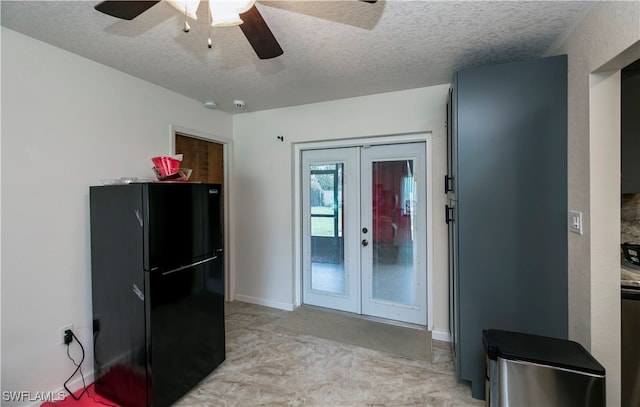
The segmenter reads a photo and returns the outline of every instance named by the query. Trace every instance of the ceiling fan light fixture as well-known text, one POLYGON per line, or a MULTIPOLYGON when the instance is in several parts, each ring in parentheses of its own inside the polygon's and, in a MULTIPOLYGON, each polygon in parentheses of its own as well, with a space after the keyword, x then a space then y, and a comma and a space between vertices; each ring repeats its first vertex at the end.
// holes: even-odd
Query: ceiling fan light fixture
MULTIPOLYGON (((208 15, 209 37, 207 43, 208 48, 212 48, 211 30, 213 26, 239 25, 242 32, 260 60, 269 59, 282 55, 283 51, 255 4, 257 0, 209 0, 208 15)), ((130 21, 162 1, 138 1, 104 0, 93 7, 98 11, 114 17, 130 21)), ((188 33, 191 29, 187 18, 197 19, 196 13, 201 2, 200 0, 166 0, 180 12, 183 18, 182 32, 188 33)))
POLYGON ((247 11, 253 7, 256 0, 209 0, 209 4, 211 20, 211 25, 216 27, 233 26, 242 24, 243 22, 239 15, 247 11))

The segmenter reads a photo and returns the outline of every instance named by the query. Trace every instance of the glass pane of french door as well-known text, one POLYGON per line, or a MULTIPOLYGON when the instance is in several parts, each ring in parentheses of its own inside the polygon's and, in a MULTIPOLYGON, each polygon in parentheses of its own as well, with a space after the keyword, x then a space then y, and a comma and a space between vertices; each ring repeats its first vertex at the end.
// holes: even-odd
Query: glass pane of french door
POLYGON ((356 148, 303 151, 302 159, 303 241, 303 303, 352 312, 360 312, 360 279, 357 236, 359 192, 353 188, 357 185, 358 163, 358 152, 356 148))
POLYGON ((403 304, 414 304, 413 284, 415 277, 415 271, 413 267, 413 231, 415 200, 414 194, 415 184, 413 177, 414 160, 395 160, 372 162, 372 244, 373 253, 372 274, 372 298, 403 304))
POLYGON ((361 176, 362 256, 362 314, 425 325, 426 321, 426 238, 425 143, 412 143, 384 146, 374 146, 361 151, 361 176))
POLYGON ((309 191, 310 195, 311 251, 311 290, 328 292, 336 294, 345 295, 344 240, 342 223, 343 215, 342 195, 343 187, 343 175, 344 163, 338 162, 327 164, 313 164, 309 165, 310 185, 309 191))

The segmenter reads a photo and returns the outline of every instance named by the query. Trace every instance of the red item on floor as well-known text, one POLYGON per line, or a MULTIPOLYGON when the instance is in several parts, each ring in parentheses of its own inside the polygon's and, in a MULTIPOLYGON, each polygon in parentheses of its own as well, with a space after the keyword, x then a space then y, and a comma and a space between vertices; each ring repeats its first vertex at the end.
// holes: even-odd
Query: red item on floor
POLYGON ((73 394, 81 399, 76 400, 69 394, 65 399, 52 402, 47 401, 41 404, 41 407, 88 407, 99 406, 103 407, 105 406, 121 407, 121 406, 95 393, 93 386, 90 386, 87 392, 80 397, 80 395, 85 389, 81 389, 73 394))
POLYGON ((128 365, 118 364, 111 367, 95 384, 99 393, 118 403, 121 407, 143 407, 147 405, 147 392, 151 393, 151 382, 147 383, 146 372, 128 365))
POLYGON ((40 407, 78 407, 101 406, 126 407, 142 407, 147 405, 147 383, 145 373, 126 365, 114 365, 95 383, 89 386, 88 392, 81 396, 83 389, 77 391, 73 394, 81 400, 76 400, 69 395, 63 400, 52 402, 43 402, 40 407), (100 394, 96 393, 96 385, 100 394))

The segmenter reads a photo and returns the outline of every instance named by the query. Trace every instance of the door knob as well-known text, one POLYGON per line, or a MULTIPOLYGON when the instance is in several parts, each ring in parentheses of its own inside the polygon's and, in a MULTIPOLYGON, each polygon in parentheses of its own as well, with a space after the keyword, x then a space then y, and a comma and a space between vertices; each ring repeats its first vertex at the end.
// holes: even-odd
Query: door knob
POLYGON ((364 246, 368 246, 369 243, 368 240, 364 239, 363 241, 362 239, 362 245, 364 246))

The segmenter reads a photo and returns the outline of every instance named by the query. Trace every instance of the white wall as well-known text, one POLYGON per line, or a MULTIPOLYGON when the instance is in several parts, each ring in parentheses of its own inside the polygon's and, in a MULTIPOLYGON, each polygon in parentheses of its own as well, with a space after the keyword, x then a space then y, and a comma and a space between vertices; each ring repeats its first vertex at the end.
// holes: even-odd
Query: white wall
MULTIPOLYGON (((89 217, 88 187, 99 184, 101 179, 128 176, 152 178, 150 156, 171 154, 170 128, 172 124, 227 138, 232 138, 232 116, 224 113, 205 109, 198 102, 22 35, 2 27, 2 214, 2 391, 50 391, 59 389, 76 367, 67 359, 65 346, 60 344, 59 329, 69 322, 87 350, 87 358, 83 370, 85 374, 93 371, 92 355, 89 217)), ((73 356, 81 356, 73 347, 73 356)))
POLYGON ((582 236, 569 233, 569 337, 583 344, 607 369, 607 406, 620 405, 620 345, 619 242, 620 238, 619 153, 619 76, 612 72, 591 75, 607 63, 615 72, 640 56, 638 46, 629 53, 629 49, 640 40, 640 2, 601 2, 594 7, 568 38, 552 54, 568 53, 569 70, 568 139, 568 159, 569 209, 583 211, 585 232, 582 236))
MULTIPOLYGON (((231 223, 236 251, 232 264, 236 277, 236 299, 292 310, 294 302, 294 227, 293 198, 294 190, 294 143, 433 131, 433 180, 437 183, 446 173, 446 135, 444 125, 446 118, 445 110, 448 85, 432 87, 374 95, 238 115, 234 115, 234 192, 231 201, 236 213, 231 223), (278 141, 277 136, 284 136, 284 142, 278 141)), ((448 332, 447 244, 446 229, 443 219, 445 196, 439 192, 441 185, 437 184, 434 189, 434 306, 434 330, 448 332)))

